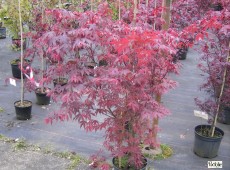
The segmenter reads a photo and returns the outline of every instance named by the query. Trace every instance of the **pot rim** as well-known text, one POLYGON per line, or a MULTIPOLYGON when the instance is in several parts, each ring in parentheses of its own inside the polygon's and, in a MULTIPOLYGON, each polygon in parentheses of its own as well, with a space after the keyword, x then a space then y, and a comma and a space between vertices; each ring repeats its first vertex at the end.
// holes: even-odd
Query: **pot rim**
MULTIPOLYGON (((36 90, 41 89, 41 87, 39 87, 35 89, 35 93, 40 94, 47 94, 47 92, 43 93, 36 92, 38 91, 36 90)), ((42 87, 45 89, 51 90, 51 88, 47 87, 42 87)))
MULTIPOLYGON (((32 101, 26 100, 22 100, 24 101, 26 101, 30 103, 30 106, 24 107, 25 108, 32 107, 32 103, 33 105, 32 101)), ((15 101, 14 104, 15 107, 19 107, 15 105, 16 103, 21 101, 21 100, 17 100, 19 101, 15 101)))
MULTIPOLYGON (((20 59, 14 59, 10 61, 10 64, 13 65, 19 65, 17 64, 13 64, 13 62, 20 62, 20 59)), ((25 58, 23 59, 27 62, 26 63, 30 64, 31 62, 31 60, 25 58)))
POLYGON ((203 125, 197 125, 194 129, 195 134, 203 138, 210 139, 220 139, 224 137, 224 131, 221 129, 217 127, 215 127, 215 131, 217 131, 223 136, 212 138, 214 137, 209 137, 200 135, 197 131, 197 129, 201 129, 199 128, 203 126, 206 127, 210 127, 211 129, 211 125, 205 124, 201 124, 203 125))

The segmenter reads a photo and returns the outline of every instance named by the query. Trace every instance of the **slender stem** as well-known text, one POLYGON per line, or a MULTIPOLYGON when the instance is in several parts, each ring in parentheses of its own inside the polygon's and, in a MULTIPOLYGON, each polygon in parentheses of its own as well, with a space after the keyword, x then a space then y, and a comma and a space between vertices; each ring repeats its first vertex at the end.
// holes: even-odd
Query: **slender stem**
MULTIPOLYGON (((218 101, 217 109, 216 114, 214 118, 214 119, 211 129, 211 137, 215 136, 214 135, 216 125, 218 116, 219 114, 220 109, 220 105, 223 94, 224 89, 226 80, 227 69, 227 65, 224 69, 223 78, 222 82, 221 89, 218 101)), ((226 60, 228 61, 226 62, 230 62, 230 50, 229 53, 226 60)), ((230 48, 230 44, 229 42, 229 46, 230 48)))
POLYGON ((91 0, 91 11, 93 11, 93 0, 91 0))
MULTIPOLYGON (((154 0, 154 8, 156 11, 157 1, 157 0, 154 0)), ((156 22, 154 20, 154 24, 153 27, 154 25, 154 30, 156 30, 156 22)))
POLYGON ((188 4, 188 0, 187 0, 186 5, 186 13, 187 13, 189 2, 188 4))
POLYGON ((134 0, 134 16, 133 20, 134 22, 134 26, 136 24, 136 20, 137 10, 137 0, 134 0))
POLYGON ((61 9, 61 0, 59 0, 58 5, 59 9, 61 9))
MULTIPOLYGON (((42 57, 41 66, 41 74, 42 80, 41 89, 41 93, 45 92, 44 91, 44 86, 43 81, 44 75, 43 71, 44 73, 44 54, 40 57, 42 57)), ((44 0, 42 0, 41 4, 42 6, 42 26, 44 22, 44 0)))
POLYGON ((119 155, 118 160, 119 164, 119 168, 121 168, 121 157, 119 155))
POLYGON ((162 3, 163 10, 166 10, 162 12, 162 14, 161 18, 165 20, 165 22, 162 26, 163 31, 164 30, 167 30, 169 28, 170 22, 170 12, 171 4, 171 0, 163 0, 162 3))
POLYGON ((22 68, 23 70, 23 38, 22 31, 23 33, 22 24, 21 9, 21 4, 20 0, 18 0, 19 10, 19 19, 20 31, 21 47, 21 105, 23 104, 24 98, 24 82, 22 68))
MULTIPOLYGON (((166 22, 162 27, 163 30, 167 30, 169 28, 170 14, 170 10, 171 0, 163 0, 162 5, 163 8, 167 8, 166 12, 163 11, 162 14, 161 18, 162 16, 163 20, 164 18, 166 22)), ((153 136, 156 142, 157 136, 157 131, 154 130, 157 125, 158 127, 159 122, 159 118, 155 118, 154 117, 152 126, 153 130, 152 128, 153 132, 153 136)), ((162 98, 161 94, 156 94, 155 99, 160 105, 161 102, 161 96, 162 98)), ((156 2, 155 0, 155 4, 156 6, 156 2)), ((155 25, 154 28, 155 30, 155 25)))
POLYGON ((119 0, 119 4, 118 11, 119 12, 118 15, 119 15, 118 18, 120 21, 121 17, 121 2, 120 1, 122 0, 119 0))

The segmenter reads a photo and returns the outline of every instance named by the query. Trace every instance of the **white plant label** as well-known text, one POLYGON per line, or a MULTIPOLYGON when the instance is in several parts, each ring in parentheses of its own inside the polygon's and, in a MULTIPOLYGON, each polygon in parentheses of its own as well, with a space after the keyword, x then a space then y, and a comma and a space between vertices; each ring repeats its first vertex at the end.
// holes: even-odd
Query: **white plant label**
POLYGON ((208 114, 204 112, 200 111, 194 110, 194 116, 202 118, 206 120, 208 120, 208 114))
POLYGON ((9 83, 14 86, 16 86, 16 80, 11 78, 9 78, 9 83))
MULTIPOLYGON (((30 68, 30 76, 26 74, 25 75, 30 81, 34 83, 36 87, 39 87, 39 83, 34 80, 33 70, 30 68)), ((30 67, 26 68, 29 69, 29 68, 30 67)))
POLYGON ((221 161, 208 161, 208 168, 215 169, 219 168, 223 168, 223 162, 221 161))
POLYGON ((31 68, 30 73, 30 77, 32 80, 33 76, 33 72, 31 68))

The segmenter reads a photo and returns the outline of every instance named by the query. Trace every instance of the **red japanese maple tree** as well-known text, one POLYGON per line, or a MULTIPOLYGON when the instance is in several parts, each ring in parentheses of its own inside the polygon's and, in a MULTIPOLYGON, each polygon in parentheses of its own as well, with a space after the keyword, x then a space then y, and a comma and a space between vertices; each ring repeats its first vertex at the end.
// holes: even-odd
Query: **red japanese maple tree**
POLYGON ((66 121, 71 119, 76 121, 87 131, 96 131, 105 129, 105 137, 104 146, 116 157, 121 157, 128 153, 130 164, 140 167, 143 164, 140 143, 156 146, 158 144, 153 135, 153 131, 157 131, 158 127, 152 127, 152 120, 155 118, 162 118, 170 113, 161 103, 155 100, 155 94, 162 94, 175 87, 176 83, 167 76, 170 73, 177 73, 178 69, 178 65, 173 63, 172 55, 175 54, 176 42, 177 33, 171 29, 167 31, 162 30, 156 31, 147 27, 142 27, 138 23, 136 27, 120 20, 116 21, 112 21, 111 16, 111 12, 107 4, 99 4, 98 11, 74 12, 68 11, 61 9, 47 10, 46 14, 50 21, 47 26, 48 29, 41 34, 34 42, 34 50, 38 52, 41 50, 52 60, 58 62, 54 65, 49 66, 43 81, 49 83, 55 78, 60 77, 64 77, 68 78, 68 83, 63 86, 56 86, 50 93, 54 101, 57 101, 61 103, 60 109, 56 111, 46 119, 46 123, 51 123, 55 120, 66 121), (97 63, 94 69, 88 67, 89 62, 97 63), (99 67, 99 60, 105 60, 106 64, 99 67))
POLYGON ((216 115, 220 112, 223 107, 230 107, 230 96, 229 98, 230 90, 229 86, 230 82, 230 75, 229 70, 230 66, 229 53, 229 44, 230 36, 229 32, 230 28, 229 16, 230 14, 225 5, 223 10, 219 12, 211 12, 207 14, 205 20, 209 20, 212 18, 216 17, 216 24, 214 24, 218 26, 212 27, 209 31, 209 38, 202 41, 202 46, 201 51, 203 55, 200 59, 201 61, 198 66, 201 70, 205 79, 204 83, 201 85, 201 89, 209 94, 207 98, 203 100, 196 99, 196 103, 201 109, 207 113, 214 119, 216 115), (225 80, 223 87, 223 92, 221 95, 223 80, 224 78, 225 80))

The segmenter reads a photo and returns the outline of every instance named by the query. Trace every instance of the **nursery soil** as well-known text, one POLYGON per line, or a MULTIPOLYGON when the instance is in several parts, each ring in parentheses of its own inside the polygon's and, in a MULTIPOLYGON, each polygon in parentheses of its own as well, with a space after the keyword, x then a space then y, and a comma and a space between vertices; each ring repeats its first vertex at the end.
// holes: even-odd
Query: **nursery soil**
POLYGON ((46 94, 51 90, 48 88, 44 87, 44 90, 42 92, 41 88, 37 88, 35 91, 36 93, 41 94, 46 94))
POLYGON ((32 103, 28 101, 23 101, 23 103, 22 105, 20 101, 19 101, 15 103, 15 106, 18 107, 28 107, 32 105, 32 103))
MULTIPOLYGON (((209 134, 210 128, 202 128, 204 129, 199 129, 199 131, 197 131, 198 134, 205 137, 211 137, 209 134)), ((222 134, 218 131, 214 131, 214 135, 213 138, 218 138, 222 136, 222 134)))
POLYGON ((67 84, 68 83, 68 79, 64 78, 58 78, 53 80, 54 86, 59 85, 61 85, 62 86, 67 84))

